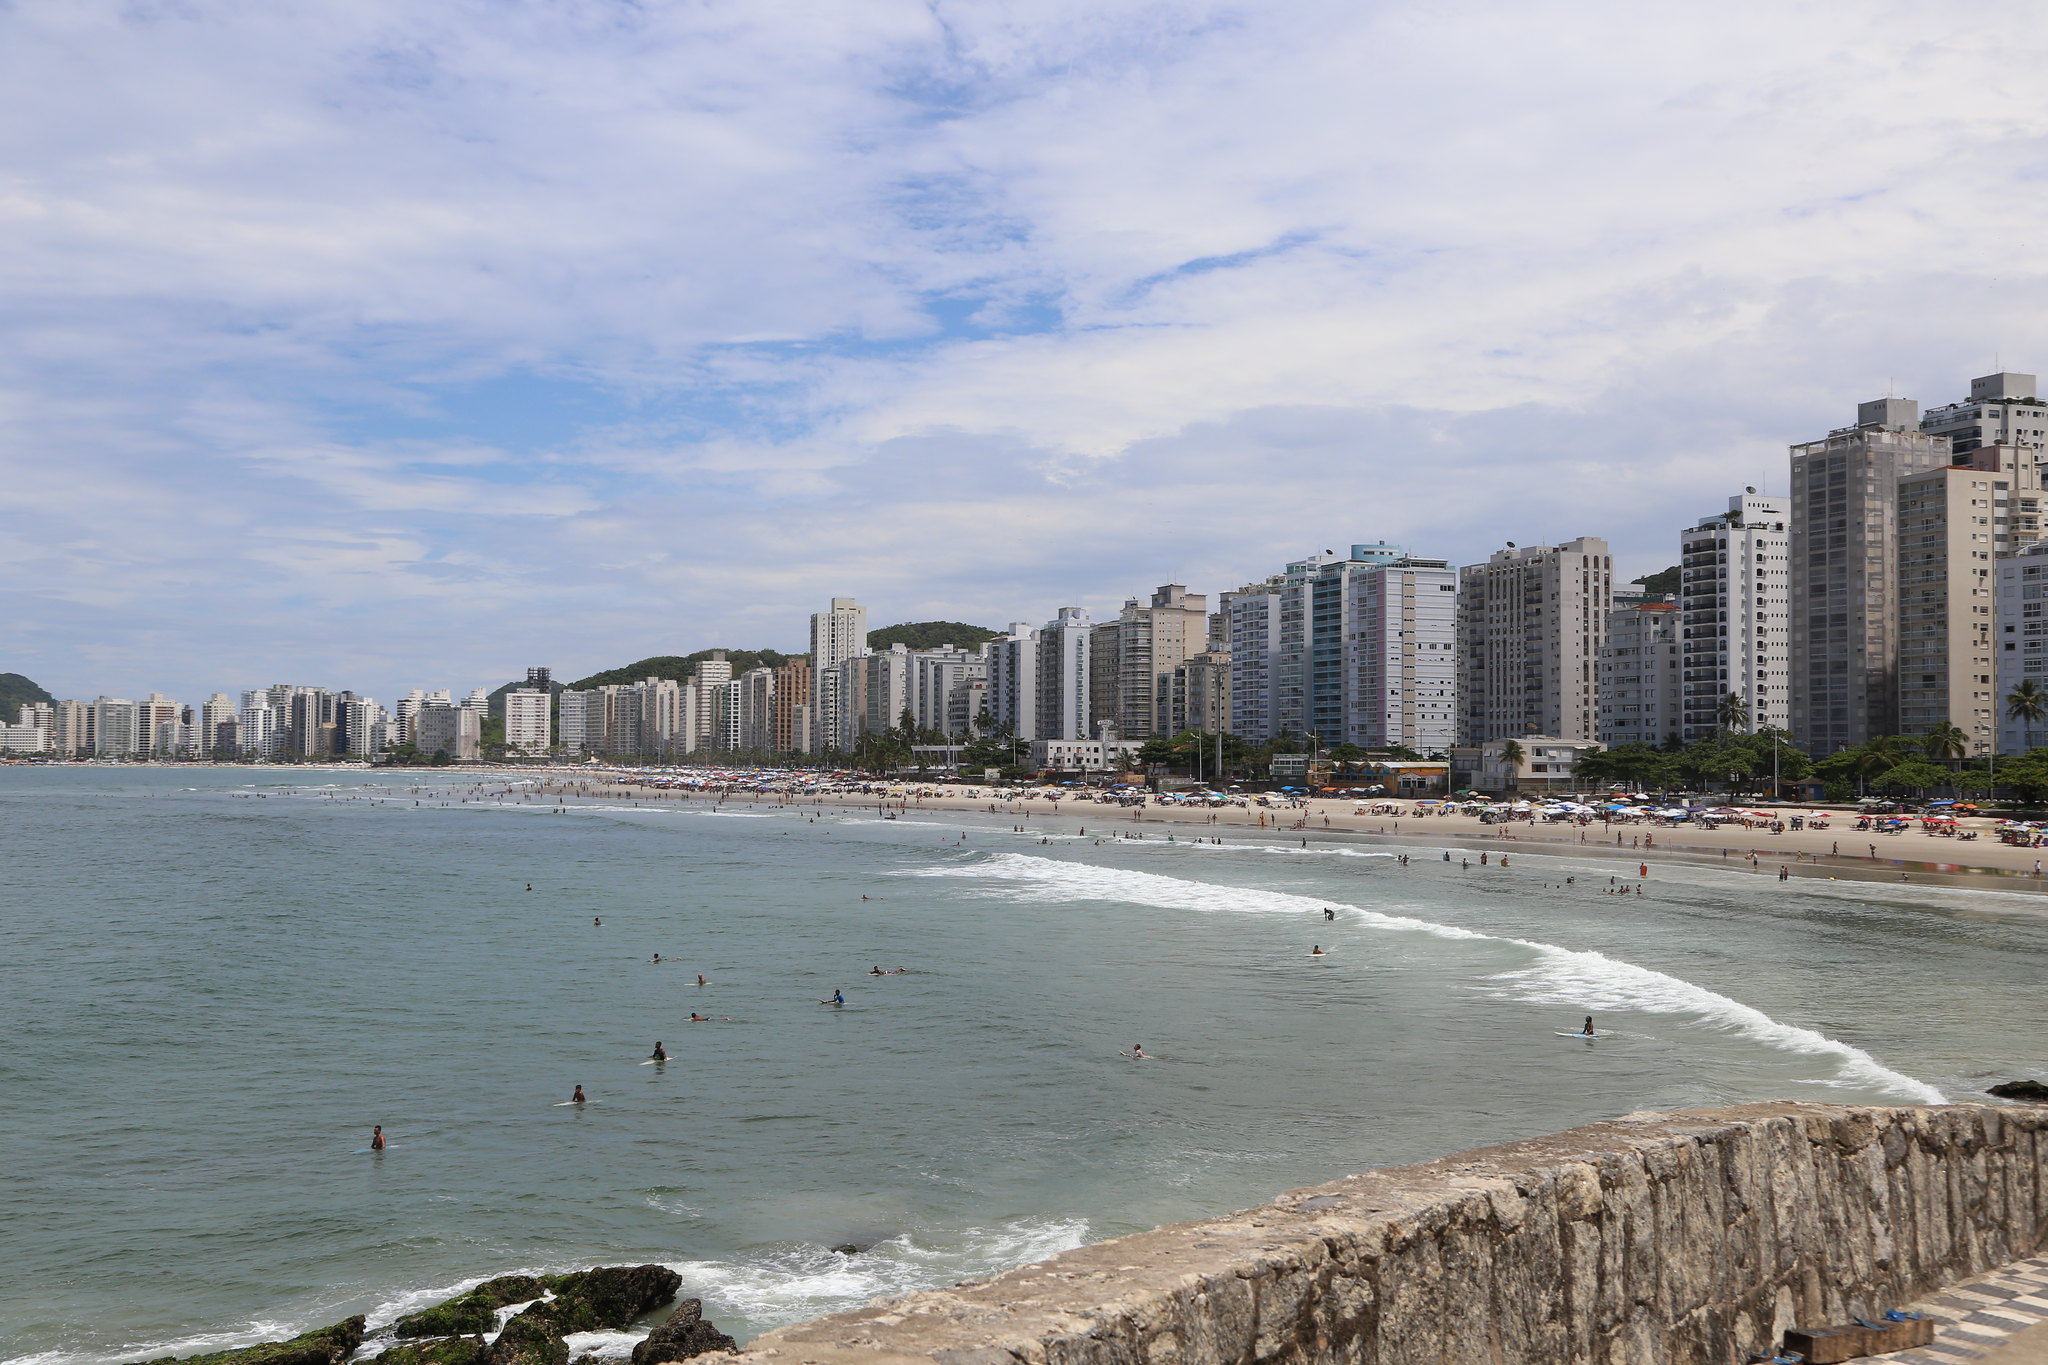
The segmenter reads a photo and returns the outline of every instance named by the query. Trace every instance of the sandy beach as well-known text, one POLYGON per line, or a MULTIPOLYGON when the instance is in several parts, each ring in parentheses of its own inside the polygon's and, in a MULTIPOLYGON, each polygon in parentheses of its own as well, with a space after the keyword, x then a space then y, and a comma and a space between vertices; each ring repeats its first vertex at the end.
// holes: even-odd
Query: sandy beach
MULTIPOLYGON (((1436 845, 1532 856, 1565 854, 1614 860, 1637 868, 1669 860, 1714 865, 1767 877, 1823 877, 2048 893, 2048 850, 1999 844, 1990 818, 1964 819, 1958 828, 1979 833, 1975 840, 1929 835, 1915 827, 1903 833, 1858 832, 1853 815, 1837 814, 1828 829, 1772 832, 1733 825, 1660 827, 1646 823, 1585 826, 1521 822, 1488 825, 1465 813, 1403 817, 1363 814, 1352 800, 1312 799, 1303 808, 1118 806, 1071 798, 1055 801, 1043 796, 975 797, 906 782, 886 802, 872 795, 807 796, 778 802, 773 796, 753 796, 753 804, 819 805, 910 812, 977 814, 1116 831, 1201 832, 1213 837, 1248 836, 1436 845)), ((623 784, 610 785, 639 799, 705 801, 716 797, 623 784)), ((608 785, 587 781, 565 785, 594 793, 608 785)), ((728 804, 748 801, 743 794, 724 798, 728 804)))

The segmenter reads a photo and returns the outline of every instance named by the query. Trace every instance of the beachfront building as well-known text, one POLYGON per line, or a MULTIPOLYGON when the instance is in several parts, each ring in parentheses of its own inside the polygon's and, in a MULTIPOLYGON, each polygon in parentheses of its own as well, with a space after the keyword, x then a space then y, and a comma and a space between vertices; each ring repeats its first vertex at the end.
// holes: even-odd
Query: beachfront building
POLYGON ((1220 612, 1231 658, 1229 730, 1253 745, 1264 745, 1278 734, 1277 704, 1273 688, 1272 667, 1280 646, 1281 604, 1286 582, 1285 574, 1275 574, 1259 583, 1247 585, 1221 595, 1220 612))
POLYGON ((906 707, 918 728, 950 735, 965 735, 970 719, 977 719, 986 700, 987 663, 978 649, 971 651, 949 644, 926 650, 910 651, 906 707))
POLYGON ((1580 757, 1603 747, 1596 742, 1532 734, 1488 740, 1480 745, 1455 747, 1451 750, 1449 783, 1454 790, 1475 790, 1490 794, 1526 793, 1533 794, 1575 789, 1575 770, 1580 757))
POLYGON ((991 727, 1016 739, 1029 740, 1038 737, 1038 632, 1023 622, 1013 622, 1006 633, 981 646, 987 677, 986 718, 991 727))
POLYGON ((1211 734, 1228 731, 1231 723, 1231 704, 1230 691, 1232 660, 1229 650, 1212 648, 1185 661, 1173 671, 1169 701, 1170 727, 1173 734, 1196 730, 1211 734))
POLYGON ((1898 659, 1898 493, 1900 480, 1948 465, 1951 455, 1947 438, 1919 430, 1918 403, 1889 397, 1858 404, 1856 425, 1835 430, 1824 439, 1791 446, 1791 728, 1797 742, 1817 758, 1899 729, 1898 659))
POLYGON ((1034 688, 1037 716, 1033 739, 1076 741, 1094 738, 1098 715, 1094 709, 1097 676, 1095 650, 1106 632, 1113 649, 1116 636, 1115 623, 1093 624, 1085 608, 1065 606, 1037 633, 1036 650, 1037 677, 1034 688))
POLYGON ((553 701, 551 692, 545 684, 539 688, 523 687, 507 692, 504 698, 504 723, 505 743, 509 752, 522 755, 544 754, 553 744, 553 701))
POLYGON ((1727 511, 1706 516, 1681 533, 1680 649, 1683 659, 1683 715, 1676 732, 1686 743, 1710 735, 1722 725, 1723 702, 1731 693, 1740 700, 1749 718, 1743 729, 1790 728, 1791 718, 1790 500, 1748 490, 1729 499, 1727 511))
POLYGON ((2036 395, 2036 375, 2003 371, 1971 380, 1969 400, 1930 409, 1919 422, 1921 432, 1945 438, 1952 452, 1959 457, 1990 445, 2014 446, 2026 452, 2026 461, 2033 464, 2048 458, 2048 407, 2036 395))
POLYGON ((761 666, 747 671, 733 684, 737 697, 737 749, 751 753, 768 753, 774 751, 774 706, 775 668, 768 666, 761 666))
POLYGON ((1466 748, 1536 734, 1555 737, 1553 742, 1594 740, 1598 727, 1596 667, 1613 601, 1612 564, 1607 541, 1592 536, 1558 544, 1518 547, 1511 543, 1482 563, 1461 570, 1458 598, 1461 738, 1466 748))
POLYGON ((132 700, 102 696, 93 703, 93 738, 92 753, 99 758, 124 758, 132 756, 136 751, 135 704, 132 700))
POLYGON ((0 725, 0 752, 16 754, 45 754, 54 751, 49 706, 21 705, 17 723, 0 725))
POLYGON ((1636 743, 1660 746, 1679 734, 1682 723, 1681 688, 1680 609, 1669 599, 1631 601, 1611 609, 1596 671, 1598 687, 1598 741, 1607 746, 1636 743))
POLYGON ((1998 648, 1994 636, 1995 558, 2037 542, 2041 477, 2031 448, 1992 444, 1956 456, 1954 464, 1906 477, 1898 485, 1898 733, 1920 737, 1949 724, 1964 732, 1969 756, 1993 754, 1999 735, 1998 648), (2034 503, 2033 529, 2016 530, 2017 508, 2023 500, 2034 503))
POLYGON ((1170 695, 1173 670, 1208 646, 1209 623, 1207 595, 1189 593, 1183 584, 1166 584, 1154 590, 1147 605, 1134 597, 1127 600, 1116 622, 1097 627, 1096 635, 1113 634, 1113 648, 1092 651, 1094 721, 1113 721, 1119 735, 1138 739, 1170 733, 1170 695))
POLYGON ((475 762, 481 755, 481 717, 472 708, 437 701, 422 707, 415 719, 415 743, 420 751, 431 756, 444 752, 452 762, 475 762))
POLYGON ((1074 739, 1042 738, 1031 742, 1030 765, 1038 771, 1097 773, 1123 772, 1131 769, 1142 746, 1142 741, 1108 738, 1081 740, 1074 739))
POLYGON ((778 753, 808 752, 811 739, 810 715, 813 690, 811 664, 808 657, 796 656, 776 666, 773 693, 772 750, 778 753))
POLYGON ((815 731, 813 748, 841 747, 851 728, 848 717, 842 714, 840 664, 868 649, 867 611, 854 598, 832 598, 829 610, 811 615, 810 650, 814 690, 811 700, 811 718, 815 731))
POLYGON ((2048 745, 2048 715, 2037 719, 2011 715, 2011 698, 2022 683, 2032 683, 2033 689, 2048 697, 2048 542, 2039 542, 1997 558, 1994 567, 1995 704, 1999 729, 1999 752, 2010 754, 2048 745))

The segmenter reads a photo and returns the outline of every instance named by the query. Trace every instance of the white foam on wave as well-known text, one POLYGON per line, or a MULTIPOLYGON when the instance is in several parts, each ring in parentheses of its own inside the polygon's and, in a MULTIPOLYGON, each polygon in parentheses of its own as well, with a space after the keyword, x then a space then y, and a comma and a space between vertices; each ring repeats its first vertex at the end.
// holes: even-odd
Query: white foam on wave
POLYGON ((868 1304, 879 1298, 942 1287, 992 1274, 1085 1245, 1090 1229, 1083 1218, 1022 1218, 992 1227, 972 1227, 950 1235, 902 1234, 856 1255, 843 1255, 809 1243, 783 1244, 742 1260, 709 1260, 668 1263, 684 1280, 681 1294, 704 1298, 707 1316, 716 1320, 723 1314, 742 1316, 758 1331, 868 1304))
POLYGON ((1865 1051, 1811 1029, 1778 1021, 1760 1010, 1683 979, 1596 952, 1480 932, 1284 892, 1203 883, 1153 873, 1065 862, 1016 853, 995 853, 973 863, 900 871, 895 875, 989 879, 1004 883, 1011 898, 1052 903, 1082 896, 1173 909, 1298 915, 1338 907, 1368 927, 1425 934, 1450 940, 1483 941, 1516 946, 1536 955, 1530 964, 1487 976, 1488 988, 1505 998, 1540 1004, 1567 1004, 1575 1009, 1693 1016, 1707 1025, 1781 1051, 1835 1061, 1837 1076, 1821 1083, 1837 1086, 1886 1089, 1918 1103, 1945 1103, 1945 1096, 1935 1087, 1886 1067, 1865 1051))
POLYGON ((53 1350, 6 1358, 0 1365, 77 1365, 81 1362, 114 1359, 150 1360, 165 1355, 191 1355, 238 1348, 294 1335, 309 1329, 275 1321, 255 1320, 242 1327, 155 1341, 122 1349, 112 1353, 53 1350))

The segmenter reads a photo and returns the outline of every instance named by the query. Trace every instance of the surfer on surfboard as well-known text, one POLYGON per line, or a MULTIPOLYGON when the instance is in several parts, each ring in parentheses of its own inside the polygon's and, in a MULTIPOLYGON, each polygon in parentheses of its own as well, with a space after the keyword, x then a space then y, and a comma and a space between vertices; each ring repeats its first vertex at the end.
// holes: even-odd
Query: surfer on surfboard
POLYGON ((1318 945, 1312 945, 1310 956, 1322 956, 1327 955, 1323 949, 1318 945))
POLYGON ((650 1059, 657 1062, 664 1062, 668 1059, 668 1055, 662 1042, 658 1040, 655 1044, 650 1059))
POLYGON ((370 1151, 380 1152, 386 1149, 386 1140, 380 1125, 374 1125, 370 1151))
POLYGON ((587 1098, 581 1085, 576 1084, 570 1103, 575 1104, 579 1104, 587 1102, 587 1098))
POLYGON ((845 1003, 845 999, 841 990, 835 989, 834 995, 828 999, 822 1000, 818 1003, 829 1005, 841 1006, 845 1003))

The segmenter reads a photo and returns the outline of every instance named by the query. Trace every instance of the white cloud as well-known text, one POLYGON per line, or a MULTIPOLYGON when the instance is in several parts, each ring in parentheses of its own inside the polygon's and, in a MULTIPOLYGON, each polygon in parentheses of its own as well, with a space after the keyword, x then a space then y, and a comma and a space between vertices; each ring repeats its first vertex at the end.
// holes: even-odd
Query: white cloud
POLYGON ((1169 577, 1220 590, 1322 546, 1383 535, 1462 559, 1510 540, 1606 533, 1639 569, 1669 563, 1677 523, 1782 470, 1782 445, 1819 434, 1885 385, 1943 402, 1993 364, 2044 365, 2042 47, 2029 7, 1912 4, 1302 3, 551 3, 303 6, 79 3, 0 10, 0 475, 0 564, 21 589, 13 668, 67 691, 213 688, 284 676, 385 690, 426 677, 487 682, 543 658, 567 673, 710 643, 795 645, 817 600, 856 592, 884 618, 1038 619, 1071 600, 1102 609, 1169 577))

